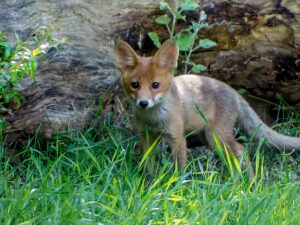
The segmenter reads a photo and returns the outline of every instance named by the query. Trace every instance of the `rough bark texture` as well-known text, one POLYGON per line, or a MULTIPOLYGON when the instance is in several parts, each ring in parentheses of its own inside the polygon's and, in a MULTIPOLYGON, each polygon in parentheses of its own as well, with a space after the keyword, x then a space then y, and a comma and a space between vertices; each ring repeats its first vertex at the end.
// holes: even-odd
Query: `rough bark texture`
MULTIPOLYGON (((118 72, 114 66, 113 47, 113 40, 118 37, 128 41, 138 50, 142 53, 148 54, 155 49, 151 42, 147 37, 147 31, 157 31, 163 39, 167 39, 167 32, 159 26, 153 23, 153 18, 162 13, 157 7, 160 0, 146 1, 127 1, 115 0, 110 2, 105 0, 64 0, 2 0, 0 10, 0 30, 10 37, 17 33, 21 39, 25 40, 35 33, 39 27, 52 25, 54 37, 60 39, 65 38, 65 42, 62 46, 59 54, 55 55, 51 51, 47 56, 47 61, 41 64, 36 83, 23 79, 21 92, 24 97, 23 105, 11 115, 5 115, 8 123, 7 132, 7 140, 14 140, 27 133, 34 133, 37 128, 43 136, 49 137, 58 130, 69 128, 74 129, 88 125, 95 113, 99 98, 103 98, 107 111, 120 108, 118 104, 119 100, 118 72)), ((291 0, 273 0, 225 1, 217 0, 213 1, 203 0, 200 7, 208 13, 209 28, 201 33, 203 37, 212 39, 218 42, 218 47, 209 51, 198 51, 193 56, 193 61, 205 64, 209 67, 208 75, 224 81, 236 88, 245 88, 250 93, 257 96, 274 100, 277 92, 281 94, 290 104, 300 107, 300 2, 291 0)), ((195 14, 189 13, 187 23, 196 18, 195 14)))
MULTIPOLYGON (((114 99, 114 94, 118 92, 118 73, 114 65, 113 42, 111 35, 111 24, 120 11, 130 6, 133 1, 77 0, 13 0, 2 0, 0 8, 0 30, 6 34, 12 41, 16 32, 22 40, 27 40, 42 26, 53 26, 53 37, 61 40, 65 40, 56 56, 54 51, 49 52, 46 61, 41 62, 35 84, 29 79, 23 79, 21 93, 24 97, 22 106, 10 115, 6 115, 7 126, 6 133, 6 140, 11 141, 36 132, 36 128, 41 136, 49 137, 58 130, 67 129, 78 129, 89 124, 94 115, 98 105, 99 98, 105 102, 106 111, 110 110, 114 99)), ((144 1, 136 1, 142 5, 144 1)))

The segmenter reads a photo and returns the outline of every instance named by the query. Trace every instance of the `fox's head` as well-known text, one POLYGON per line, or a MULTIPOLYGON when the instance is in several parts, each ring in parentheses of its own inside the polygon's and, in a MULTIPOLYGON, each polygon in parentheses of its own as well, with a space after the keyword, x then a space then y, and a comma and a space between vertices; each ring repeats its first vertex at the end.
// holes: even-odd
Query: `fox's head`
POLYGON ((160 103, 168 92, 173 78, 172 70, 177 67, 177 61, 179 52, 175 41, 171 40, 166 40, 153 57, 140 57, 125 41, 118 41, 116 45, 115 50, 117 65, 121 73, 123 87, 136 106, 142 109, 149 109, 160 103))

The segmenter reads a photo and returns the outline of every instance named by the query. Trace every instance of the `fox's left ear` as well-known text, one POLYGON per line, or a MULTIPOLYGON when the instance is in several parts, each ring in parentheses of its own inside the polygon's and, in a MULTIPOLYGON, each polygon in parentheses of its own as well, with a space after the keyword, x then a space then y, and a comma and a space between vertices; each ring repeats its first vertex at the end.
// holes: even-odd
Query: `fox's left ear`
POLYGON ((118 69, 119 68, 123 75, 125 75, 122 73, 126 72, 126 70, 134 68, 138 63, 139 61, 139 57, 135 52, 130 46, 130 45, 123 41, 119 40, 118 40, 115 47, 115 53, 117 65, 118 69))
POLYGON ((153 60, 156 65, 161 68, 166 69, 172 69, 177 67, 177 63, 179 52, 179 50, 175 41, 170 39, 166 41, 165 41, 159 49, 154 56, 153 60))

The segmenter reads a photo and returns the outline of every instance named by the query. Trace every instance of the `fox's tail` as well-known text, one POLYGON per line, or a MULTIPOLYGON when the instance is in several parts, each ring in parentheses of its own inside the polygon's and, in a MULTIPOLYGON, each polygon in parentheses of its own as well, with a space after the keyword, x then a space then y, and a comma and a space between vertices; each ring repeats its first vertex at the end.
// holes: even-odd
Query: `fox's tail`
POLYGON ((257 139, 261 137, 267 139, 269 144, 281 151, 282 150, 290 151, 295 150, 300 150, 300 138, 294 137, 290 137, 279 133, 273 130, 266 125, 258 116, 255 112, 244 99, 240 98, 240 112, 238 120, 238 125, 245 131, 247 135, 251 136, 254 135, 255 131, 257 130, 256 136, 255 138, 257 139))

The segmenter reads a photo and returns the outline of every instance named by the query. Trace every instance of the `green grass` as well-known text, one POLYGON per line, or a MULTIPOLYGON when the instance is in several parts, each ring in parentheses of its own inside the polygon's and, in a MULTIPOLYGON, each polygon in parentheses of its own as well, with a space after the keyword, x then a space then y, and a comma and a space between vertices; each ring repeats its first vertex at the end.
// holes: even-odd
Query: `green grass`
MULTIPOLYGON (((37 138, 31 139, 18 156, 19 162, 6 159, 0 160, 0 224, 125 224, 135 225, 142 224, 300 224, 300 182, 297 173, 300 156, 276 153, 268 151, 259 151, 252 159, 257 175, 253 181, 248 180, 245 174, 231 173, 221 161, 217 154, 207 150, 194 150, 189 157, 189 163, 185 176, 173 171, 168 153, 164 151, 159 156, 159 161, 154 177, 145 176, 143 167, 139 167, 138 158, 134 153, 136 137, 132 137, 122 129, 106 127, 101 131, 104 135, 99 134, 93 129, 89 129, 84 133, 76 132, 58 135, 46 143, 39 143, 37 138)), ((5 149, 1 145, 0 156, 5 149)), ((281 126, 280 129, 288 129, 281 126)))

